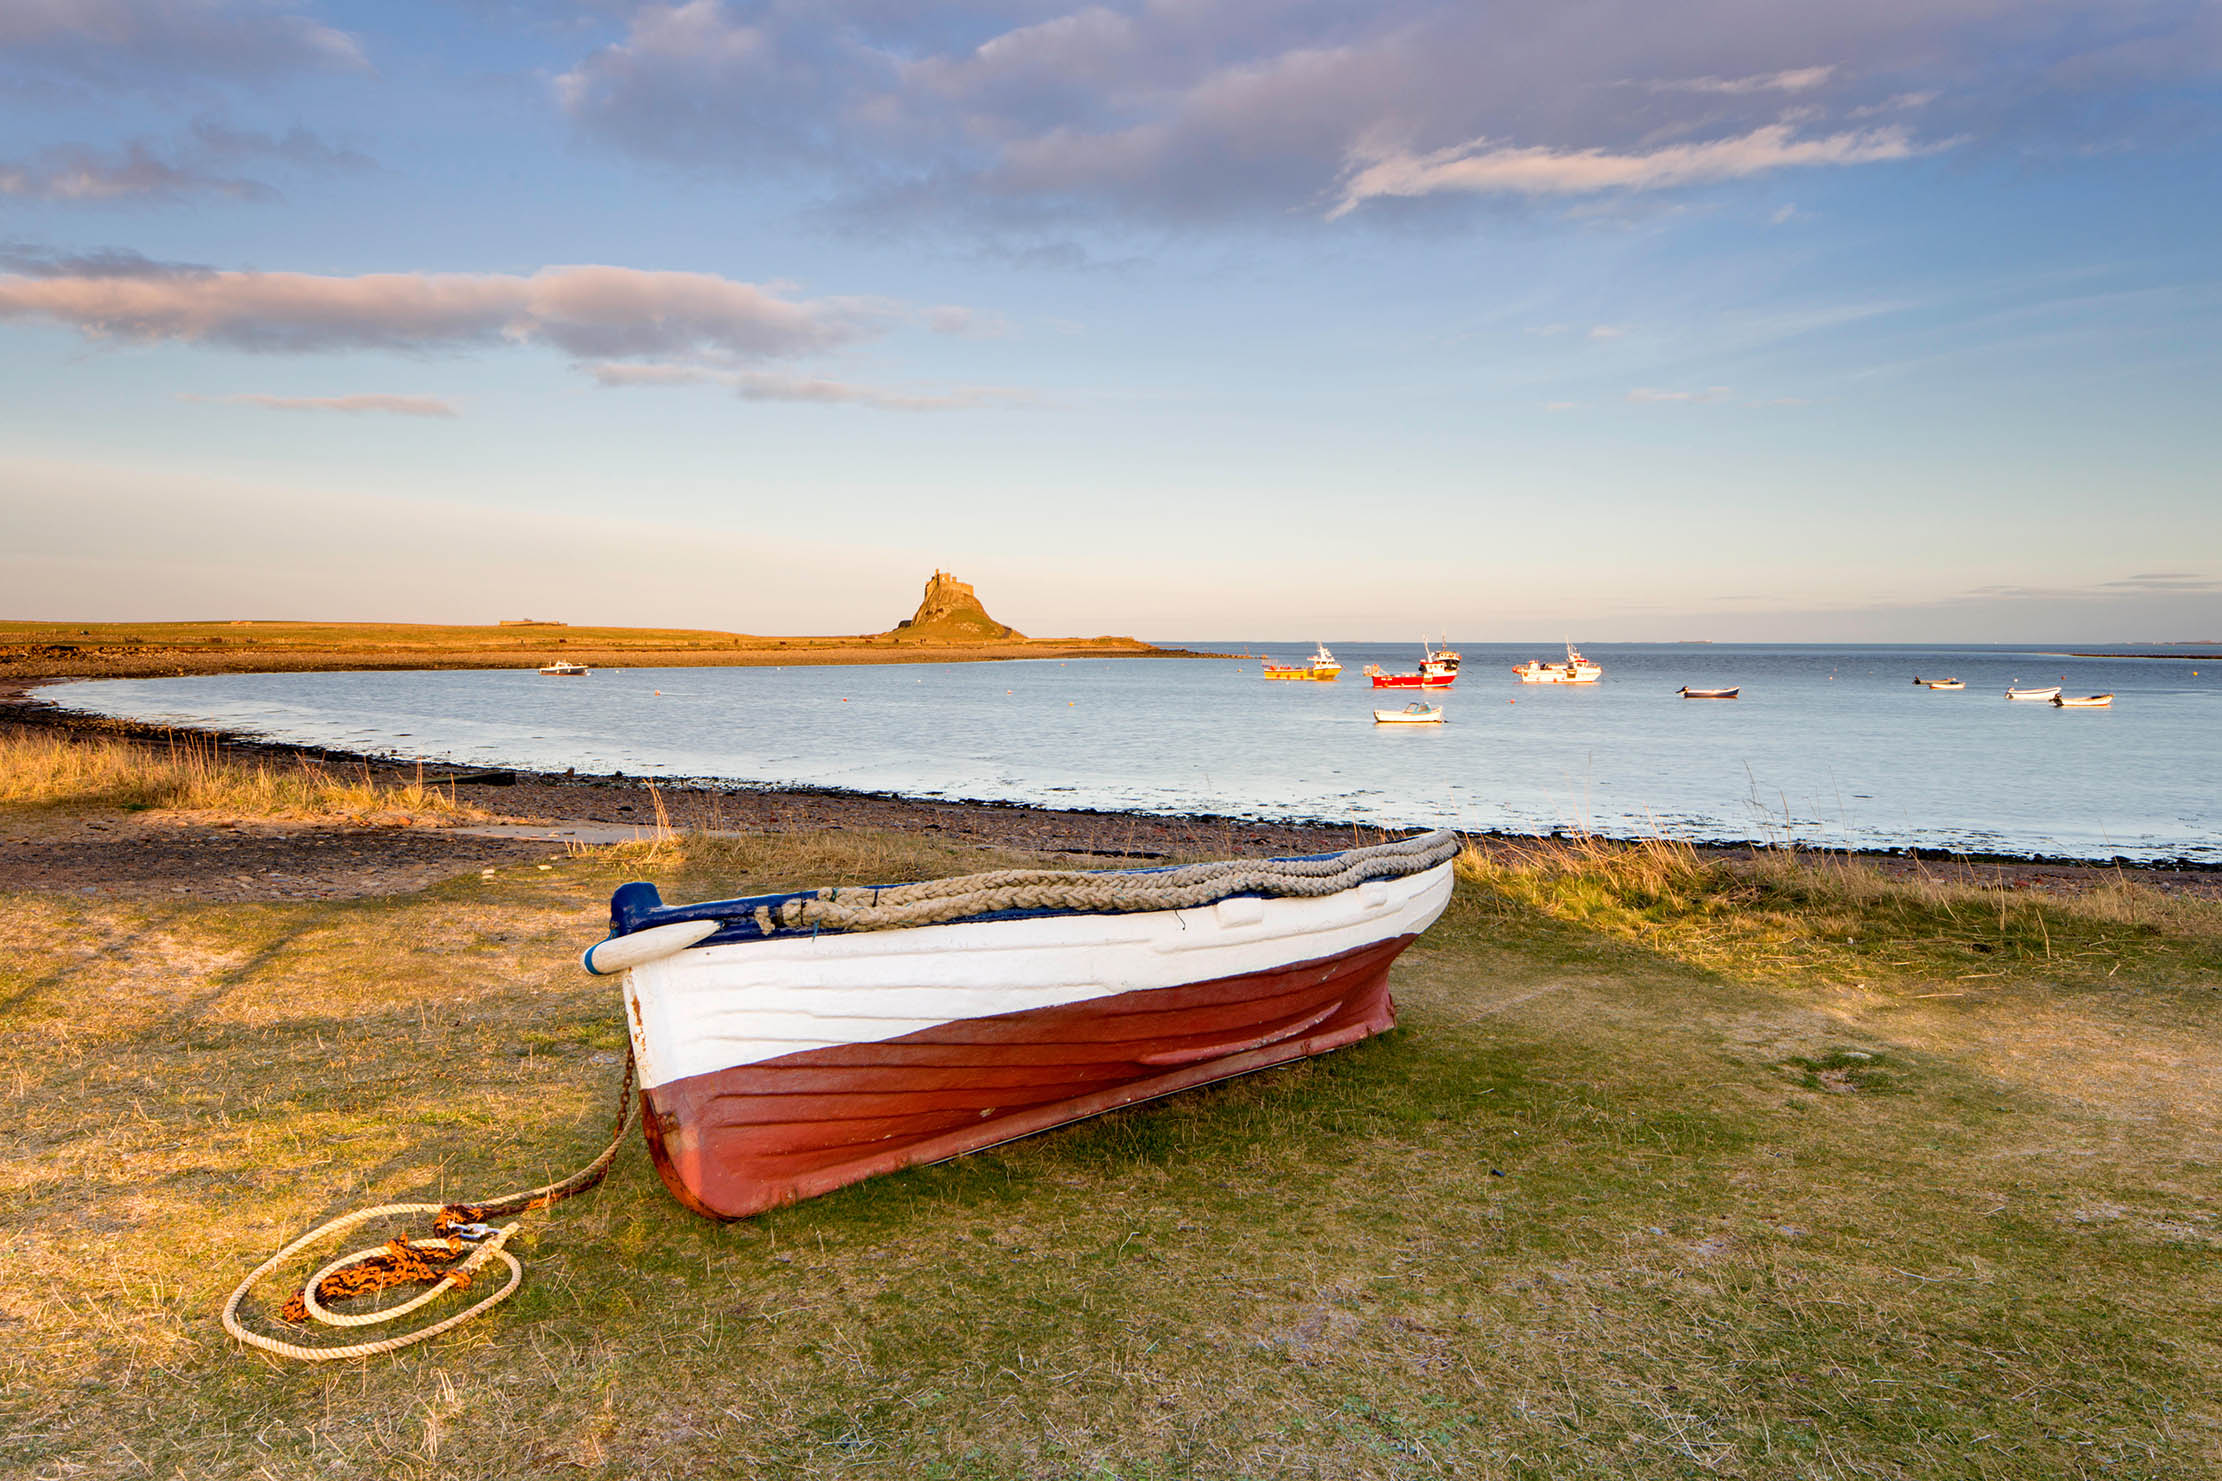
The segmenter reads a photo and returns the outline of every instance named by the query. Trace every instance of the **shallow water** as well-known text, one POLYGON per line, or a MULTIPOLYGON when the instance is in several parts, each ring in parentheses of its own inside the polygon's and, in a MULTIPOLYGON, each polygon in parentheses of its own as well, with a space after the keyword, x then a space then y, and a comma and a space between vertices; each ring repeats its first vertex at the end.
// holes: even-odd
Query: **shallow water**
MULTIPOLYGON (((42 692, 69 707, 142 721, 203 725, 320 747, 478 765, 811 786, 1089 808, 1534 832, 1565 828, 1681 838, 2222 863, 2222 661, 2083 659, 2032 649, 1598 645, 1584 650, 1606 669, 1598 686, 1521 686, 1508 669, 1549 649, 1471 643, 1442 727, 1376 727, 1372 708, 1400 708, 1412 695, 1369 688, 1360 666, 1414 667, 1417 646, 1333 645, 1347 670, 1338 683, 1264 682, 1255 661, 1095 660, 898 666, 601 670, 584 679, 546 679, 530 671, 263 674, 75 683, 42 692), (2009 683, 2117 694, 2113 709, 2078 711, 2002 699, 2009 683), (1742 685, 1739 701, 1682 701, 1675 689, 1742 685), (1917 688, 1913 675, 1962 677, 1964 692, 1917 688)), ((1309 644, 1262 649, 1285 662, 1309 654, 1309 644)))

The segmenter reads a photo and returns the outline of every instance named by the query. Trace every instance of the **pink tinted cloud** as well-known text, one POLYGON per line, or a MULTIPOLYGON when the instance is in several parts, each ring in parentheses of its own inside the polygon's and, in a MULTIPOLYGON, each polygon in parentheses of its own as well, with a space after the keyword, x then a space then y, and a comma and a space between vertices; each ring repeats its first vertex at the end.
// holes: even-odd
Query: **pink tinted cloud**
POLYGON ((324 397, 286 396, 264 393, 242 393, 220 396, 181 393, 178 399, 201 402, 219 402, 287 411, 316 411, 358 414, 374 412, 418 417, 451 418, 459 415, 453 405, 442 398, 426 395, 363 393, 324 397))
POLYGON ((741 400, 849 405, 889 411, 931 411, 968 409, 997 404, 1016 404, 1031 399, 1025 392, 1009 387, 961 386, 939 391, 898 390, 839 381, 822 377, 703 364, 637 363, 604 363, 591 367, 597 383, 607 388, 658 387, 713 384, 730 388, 741 400))
POLYGON ((219 272, 142 276, 0 276, 0 319, 44 319, 100 339, 196 342, 271 352, 371 348, 431 350, 503 343, 539 343, 581 356, 622 357, 712 350, 746 358, 774 358, 825 350, 879 331, 881 310, 852 301, 791 299, 764 287, 708 274, 578 266, 546 268, 530 275, 391 273, 342 277, 280 272, 219 272))
POLYGON ((1845 166, 1908 158, 1922 151, 1901 127, 1889 127, 1800 138, 1789 124, 1775 123, 1729 138, 1631 153, 1493 145, 1486 138, 1420 156, 1398 151, 1357 159, 1329 219, 1345 216, 1369 199, 1455 193, 1494 193, 1533 196, 1591 194, 1614 190, 1649 190, 1743 178, 1789 167, 1845 166))

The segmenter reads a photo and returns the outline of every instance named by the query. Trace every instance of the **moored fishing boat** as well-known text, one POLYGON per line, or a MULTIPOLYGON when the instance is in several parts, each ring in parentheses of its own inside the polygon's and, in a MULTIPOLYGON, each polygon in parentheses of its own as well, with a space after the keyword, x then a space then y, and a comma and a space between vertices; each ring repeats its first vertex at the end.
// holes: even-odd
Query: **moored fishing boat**
POLYGON ((1602 668, 1582 655, 1570 641, 1566 647, 1567 658, 1562 662, 1529 661, 1512 669, 1520 682, 1534 684, 1586 684, 1598 682, 1602 674, 1602 668))
POLYGON ((1685 686, 1677 691, 1684 699, 1720 699, 1731 700, 1739 698, 1740 686, 1724 688, 1701 689, 1685 686))
POLYGON ((2046 687, 2009 687, 2005 692, 2005 697, 2010 700, 2025 701, 2048 701, 2056 698, 2062 693, 2062 685, 2054 685, 2046 687))
POLYGON ((1443 711, 1441 705, 1431 705, 1418 700, 1408 704, 1401 710, 1373 710, 1373 717, 1376 724, 1443 724, 1443 711))
POLYGON ((1277 680, 1316 680, 1329 681, 1339 678, 1342 666, 1323 642, 1316 645, 1314 654, 1308 662, 1291 665, 1281 665, 1268 661, 1262 662, 1261 671, 1265 678, 1277 680))
POLYGON ((558 676, 567 677, 586 676, 591 670, 585 665, 567 661, 557 660, 541 667, 537 672, 543 676, 558 676))
POLYGON ((1915 676, 1913 684, 1933 690, 1961 690, 1965 688, 1964 682, 1957 678, 1951 678, 1928 680, 1915 676))
POLYGON ((2058 695, 2053 696, 2051 701, 2056 707, 2067 708, 2093 708, 2110 707, 2114 697, 2112 693, 2078 697, 2058 695))
POLYGON ((1375 688, 1414 688, 1425 689, 1448 688, 1455 682, 1463 656, 1447 647, 1437 648, 1423 641, 1423 658, 1418 672, 1410 674, 1390 674, 1375 664, 1368 664, 1363 671, 1375 688))
POLYGON ((941 1160, 1122 1106, 1345 1046, 1394 1025, 1388 966, 1448 903, 1457 837, 1441 831, 1400 842, 1305 858, 1092 873, 1022 870, 904 886, 845 888, 665 907, 651 884, 626 884, 612 897, 611 936, 586 952, 589 971, 620 974, 647 1138, 663 1181, 686 1206, 715 1217, 742 1217, 898 1168, 941 1160))

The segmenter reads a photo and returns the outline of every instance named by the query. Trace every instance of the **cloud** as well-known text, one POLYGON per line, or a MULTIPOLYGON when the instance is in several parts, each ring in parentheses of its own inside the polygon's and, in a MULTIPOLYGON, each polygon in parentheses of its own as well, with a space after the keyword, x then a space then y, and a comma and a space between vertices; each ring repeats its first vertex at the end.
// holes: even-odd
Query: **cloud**
POLYGON ((2109 141, 2160 128, 2151 79, 2205 77, 2218 61, 2218 30, 2179 0, 1887 0, 1801 11, 1794 25, 1756 22, 1748 0, 1594 0, 1579 6, 1463 6, 1408 0, 1352 8, 1305 0, 1265 7, 1214 0, 1030 0, 1025 6, 924 7, 841 0, 810 6, 691 0, 631 8, 620 36, 584 51, 552 80, 554 101, 584 138, 689 172, 775 178, 818 193, 835 219, 881 225, 942 222, 1025 240, 1064 241, 1069 221, 1251 219, 1287 223, 1346 197, 1352 174, 1377 167, 1357 196, 1431 197, 1438 212, 1478 189, 1516 207, 1568 193, 1705 185, 1783 166, 1891 161, 1917 151, 1909 136, 1861 124, 1929 102, 1948 137, 2034 139, 2083 148, 2099 118, 2109 141))
POLYGON ((101 248, 79 253, 59 253, 27 243, 0 241, 0 271, 35 278, 165 278, 205 275, 215 271, 208 266, 151 259, 134 250, 121 248, 101 248))
POLYGON ((1628 331, 1625 327, 1606 324, 1596 324, 1587 331, 1587 338, 1594 341, 1608 341, 1624 337, 1628 331))
POLYGON ((148 86, 164 91, 188 75, 244 81, 290 71, 365 71, 370 66, 359 42, 349 34, 315 20, 290 6, 254 0, 19 0, 0 6, 0 54, 32 76, 64 74, 98 86, 148 86))
POLYGON ((178 400, 239 404, 286 411, 320 411, 358 414, 372 412, 418 417, 451 418, 459 415, 452 404, 435 396, 364 393, 326 397, 285 396, 261 393, 242 393, 219 396, 180 393, 178 400))
POLYGON ((0 195, 66 202, 223 197, 239 200, 265 200, 279 195, 270 185, 221 172, 223 168, 243 160, 280 164, 295 170, 322 173, 351 172, 377 168, 374 161, 356 151, 332 146, 304 127, 295 127, 282 136, 230 128, 217 119, 197 119, 182 146, 169 151, 170 159, 147 142, 134 140, 112 155, 74 143, 53 147, 30 162, 0 162, 0 195))
POLYGON ((892 411, 931 411, 968 409, 995 404, 1014 404, 1031 399, 1025 392, 1010 388, 970 386, 935 392, 901 391, 842 382, 820 377, 701 364, 678 363, 605 363, 590 367, 598 383, 611 388, 714 384, 730 388, 741 400, 847 405, 892 411))
POLYGON ((1818 65, 1732 79, 1705 77, 1656 81, 1645 84, 1650 90, 1662 92, 1685 92, 1731 96, 1768 92, 1802 92, 1821 86, 1839 70, 1834 65, 1818 65))
POLYGON ((1902 128, 1890 127, 1800 138, 1788 124, 1768 124, 1741 136, 1632 153, 1494 145, 1486 138, 1420 156, 1392 152, 1372 159, 1355 159, 1340 202, 1328 213, 1331 219, 1343 217, 1371 198, 1425 196, 1444 192, 1513 194, 1530 196, 1591 194, 1614 190, 1654 190, 1744 178, 1783 168, 1862 164, 1909 158, 1920 151, 1902 128))
POLYGON ((170 164, 157 157, 146 145, 134 142, 117 155, 106 156, 81 146, 64 146, 48 151, 33 163, 0 163, 0 195, 46 200, 80 202, 141 198, 184 198, 194 196, 216 196, 244 200, 266 199, 276 192, 255 181, 218 175, 189 165, 170 164))
POLYGON ((880 331, 885 309, 856 300, 797 301, 758 285, 702 273, 646 271, 610 266, 548 267, 530 275, 387 273, 347 277, 252 271, 0 276, 0 319, 35 319, 62 324, 96 340, 198 342, 245 350, 291 352, 355 349, 442 350, 515 343, 545 344, 581 357, 620 358, 714 350, 744 358, 779 358, 827 350, 880 331))
POLYGON ((306 172, 335 173, 364 172, 378 168, 376 160, 356 150, 332 145, 307 128, 296 125, 282 135, 233 128, 219 118, 204 116, 193 121, 190 138, 209 156, 226 159, 254 159, 275 161, 306 172))
POLYGON ((2140 574, 2079 585, 2051 586, 1996 584, 1971 588, 1953 601, 2099 601, 2138 593, 2207 595, 2222 594, 2222 578, 2195 572, 2161 572, 2140 574))
POLYGON ((1632 388, 1625 397, 1628 401, 1638 403, 1697 403, 1718 401, 1728 397, 1729 388, 1725 386, 1713 386, 1698 390, 1670 390, 1646 387, 1632 388))

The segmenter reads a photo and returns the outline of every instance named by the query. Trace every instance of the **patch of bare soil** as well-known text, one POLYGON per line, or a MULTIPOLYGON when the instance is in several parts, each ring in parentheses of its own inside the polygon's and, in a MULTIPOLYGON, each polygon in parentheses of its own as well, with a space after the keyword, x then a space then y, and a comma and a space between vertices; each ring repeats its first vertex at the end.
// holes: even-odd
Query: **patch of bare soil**
POLYGON ((75 893, 105 897, 232 901, 357 898, 414 891, 450 877, 493 865, 548 860, 552 850, 545 842, 460 836, 443 830, 191 823, 115 814, 49 814, 0 818, 0 891, 75 893))

